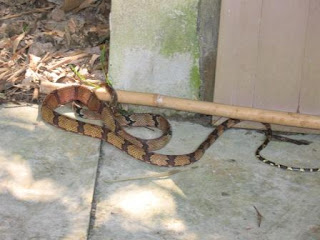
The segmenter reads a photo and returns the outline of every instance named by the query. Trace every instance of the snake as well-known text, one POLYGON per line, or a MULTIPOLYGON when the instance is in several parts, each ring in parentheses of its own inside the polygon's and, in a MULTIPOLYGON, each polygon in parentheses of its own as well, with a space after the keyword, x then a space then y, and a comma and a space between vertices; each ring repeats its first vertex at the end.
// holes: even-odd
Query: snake
MULTIPOLYGON (((168 167, 175 167, 188 165, 198 161, 203 156, 205 152, 224 132, 243 120, 230 118, 218 125, 195 150, 187 154, 173 155, 160 154, 154 151, 161 149, 170 141, 172 134, 171 126, 167 119, 158 114, 148 113, 119 114, 116 91, 110 85, 106 87, 111 96, 111 102, 106 102, 99 100, 95 93, 95 91, 83 85, 71 85, 54 90, 47 95, 44 100, 41 107, 41 115, 44 121, 54 126, 67 131, 95 138, 102 139, 136 159, 154 165, 168 167), (55 110, 61 106, 75 101, 80 102, 90 110, 98 115, 102 122, 102 126, 89 123, 72 118, 59 113, 55 110), (128 127, 142 127, 157 128, 162 132, 161 136, 151 139, 144 139, 133 136, 124 130, 128 127)), ((269 123, 262 123, 265 127, 265 139, 261 145, 256 149, 255 154, 256 158, 264 163, 284 170, 306 172, 320 172, 320 168, 312 168, 292 167, 271 161, 263 157, 260 153, 269 143, 272 139, 272 131, 269 123)))

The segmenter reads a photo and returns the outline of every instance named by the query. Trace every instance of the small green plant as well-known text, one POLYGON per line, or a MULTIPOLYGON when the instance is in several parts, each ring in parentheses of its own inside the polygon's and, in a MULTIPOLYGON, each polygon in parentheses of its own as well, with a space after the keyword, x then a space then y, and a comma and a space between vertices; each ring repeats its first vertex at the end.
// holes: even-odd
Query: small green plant
POLYGON ((110 86, 112 86, 112 81, 109 79, 108 74, 106 70, 106 67, 105 67, 107 63, 106 62, 106 48, 104 44, 101 50, 100 58, 100 62, 103 73, 104 74, 106 83, 110 86))
POLYGON ((22 30, 25 34, 26 31, 27 33, 29 29, 29 25, 28 24, 24 22, 22 26, 22 30))
POLYGON ((70 68, 74 73, 80 80, 80 81, 85 83, 86 84, 95 88, 99 88, 99 85, 91 83, 92 82, 87 81, 85 77, 78 71, 74 65, 70 64, 69 66, 70 68))

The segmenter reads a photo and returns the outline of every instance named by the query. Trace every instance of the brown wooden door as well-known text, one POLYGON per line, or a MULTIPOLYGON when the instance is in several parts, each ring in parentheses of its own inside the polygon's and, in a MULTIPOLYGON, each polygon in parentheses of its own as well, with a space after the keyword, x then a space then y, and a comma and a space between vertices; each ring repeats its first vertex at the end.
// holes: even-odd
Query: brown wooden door
POLYGON ((320 115, 320 0, 222 0, 218 48, 217 66, 214 96, 214 102, 258 108, 320 115))

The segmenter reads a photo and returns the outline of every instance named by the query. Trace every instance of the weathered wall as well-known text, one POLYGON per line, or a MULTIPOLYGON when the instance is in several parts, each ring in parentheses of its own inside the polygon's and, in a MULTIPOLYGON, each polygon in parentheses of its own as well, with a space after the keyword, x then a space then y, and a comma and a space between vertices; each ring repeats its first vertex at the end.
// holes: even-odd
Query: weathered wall
POLYGON ((110 66, 109 75, 116 88, 135 91, 158 93, 168 95, 187 98, 198 99, 199 95, 199 89, 201 84, 199 70, 199 46, 197 30, 198 0, 115 0, 112 2, 111 21, 110 66))
POLYGON ((126 90, 157 93, 171 96, 212 101, 215 73, 217 45, 221 0, 112 0, 111 23, 110 63, 109 76, 116 88, 126 90))
POLYGON ((226 0, 222 2, 216 82, 214 101, 220 103, 266 109, 316 115, 320 115, 319 103, 320 99, 320 70, 319 66, 320 56, 320 30, 319 26, 320 18, 320 0, 308 0, 304 1, 296 0, 270 0, 266 1, 260 0, 244 0, 238 1, 226 0))
POLYGON ((202 82, 200 89, 200 96, 202 100, 208 101, 212 101, 213 97, 215 78, 216 67, 217 47, 219 27, 220 14, 221 0, 201 0, 199 5, 198 24, 198 30, 200 49, 200 74, 202 82))

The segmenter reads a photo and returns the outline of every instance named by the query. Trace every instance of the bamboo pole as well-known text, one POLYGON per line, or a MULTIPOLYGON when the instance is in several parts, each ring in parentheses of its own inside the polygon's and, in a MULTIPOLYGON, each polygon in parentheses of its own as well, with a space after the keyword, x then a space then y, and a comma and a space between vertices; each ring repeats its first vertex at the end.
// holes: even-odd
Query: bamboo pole
MULTIPOLYGON (((320 117, 311 115, 293 113, 259 109, 221 104, 201 101, 197 101, 186 99, 166 96, 158 94, 135 92, 117 90, 118 100, 121 103, 149 106, 161 108, 165 108, 184 111, 224 117, 252 121, 283 125, 306 128, 316 129, 320 130, 320 117)), ((40 91, 44 93, 48 93, 54 89, 66 86, 65 84, 61 84, 46 82, 41 83, 40 91)), ((104 88, 100 88, 96 90, 97 97, 101 100, 106 101, 110 101, 110 96, 104 88)))

